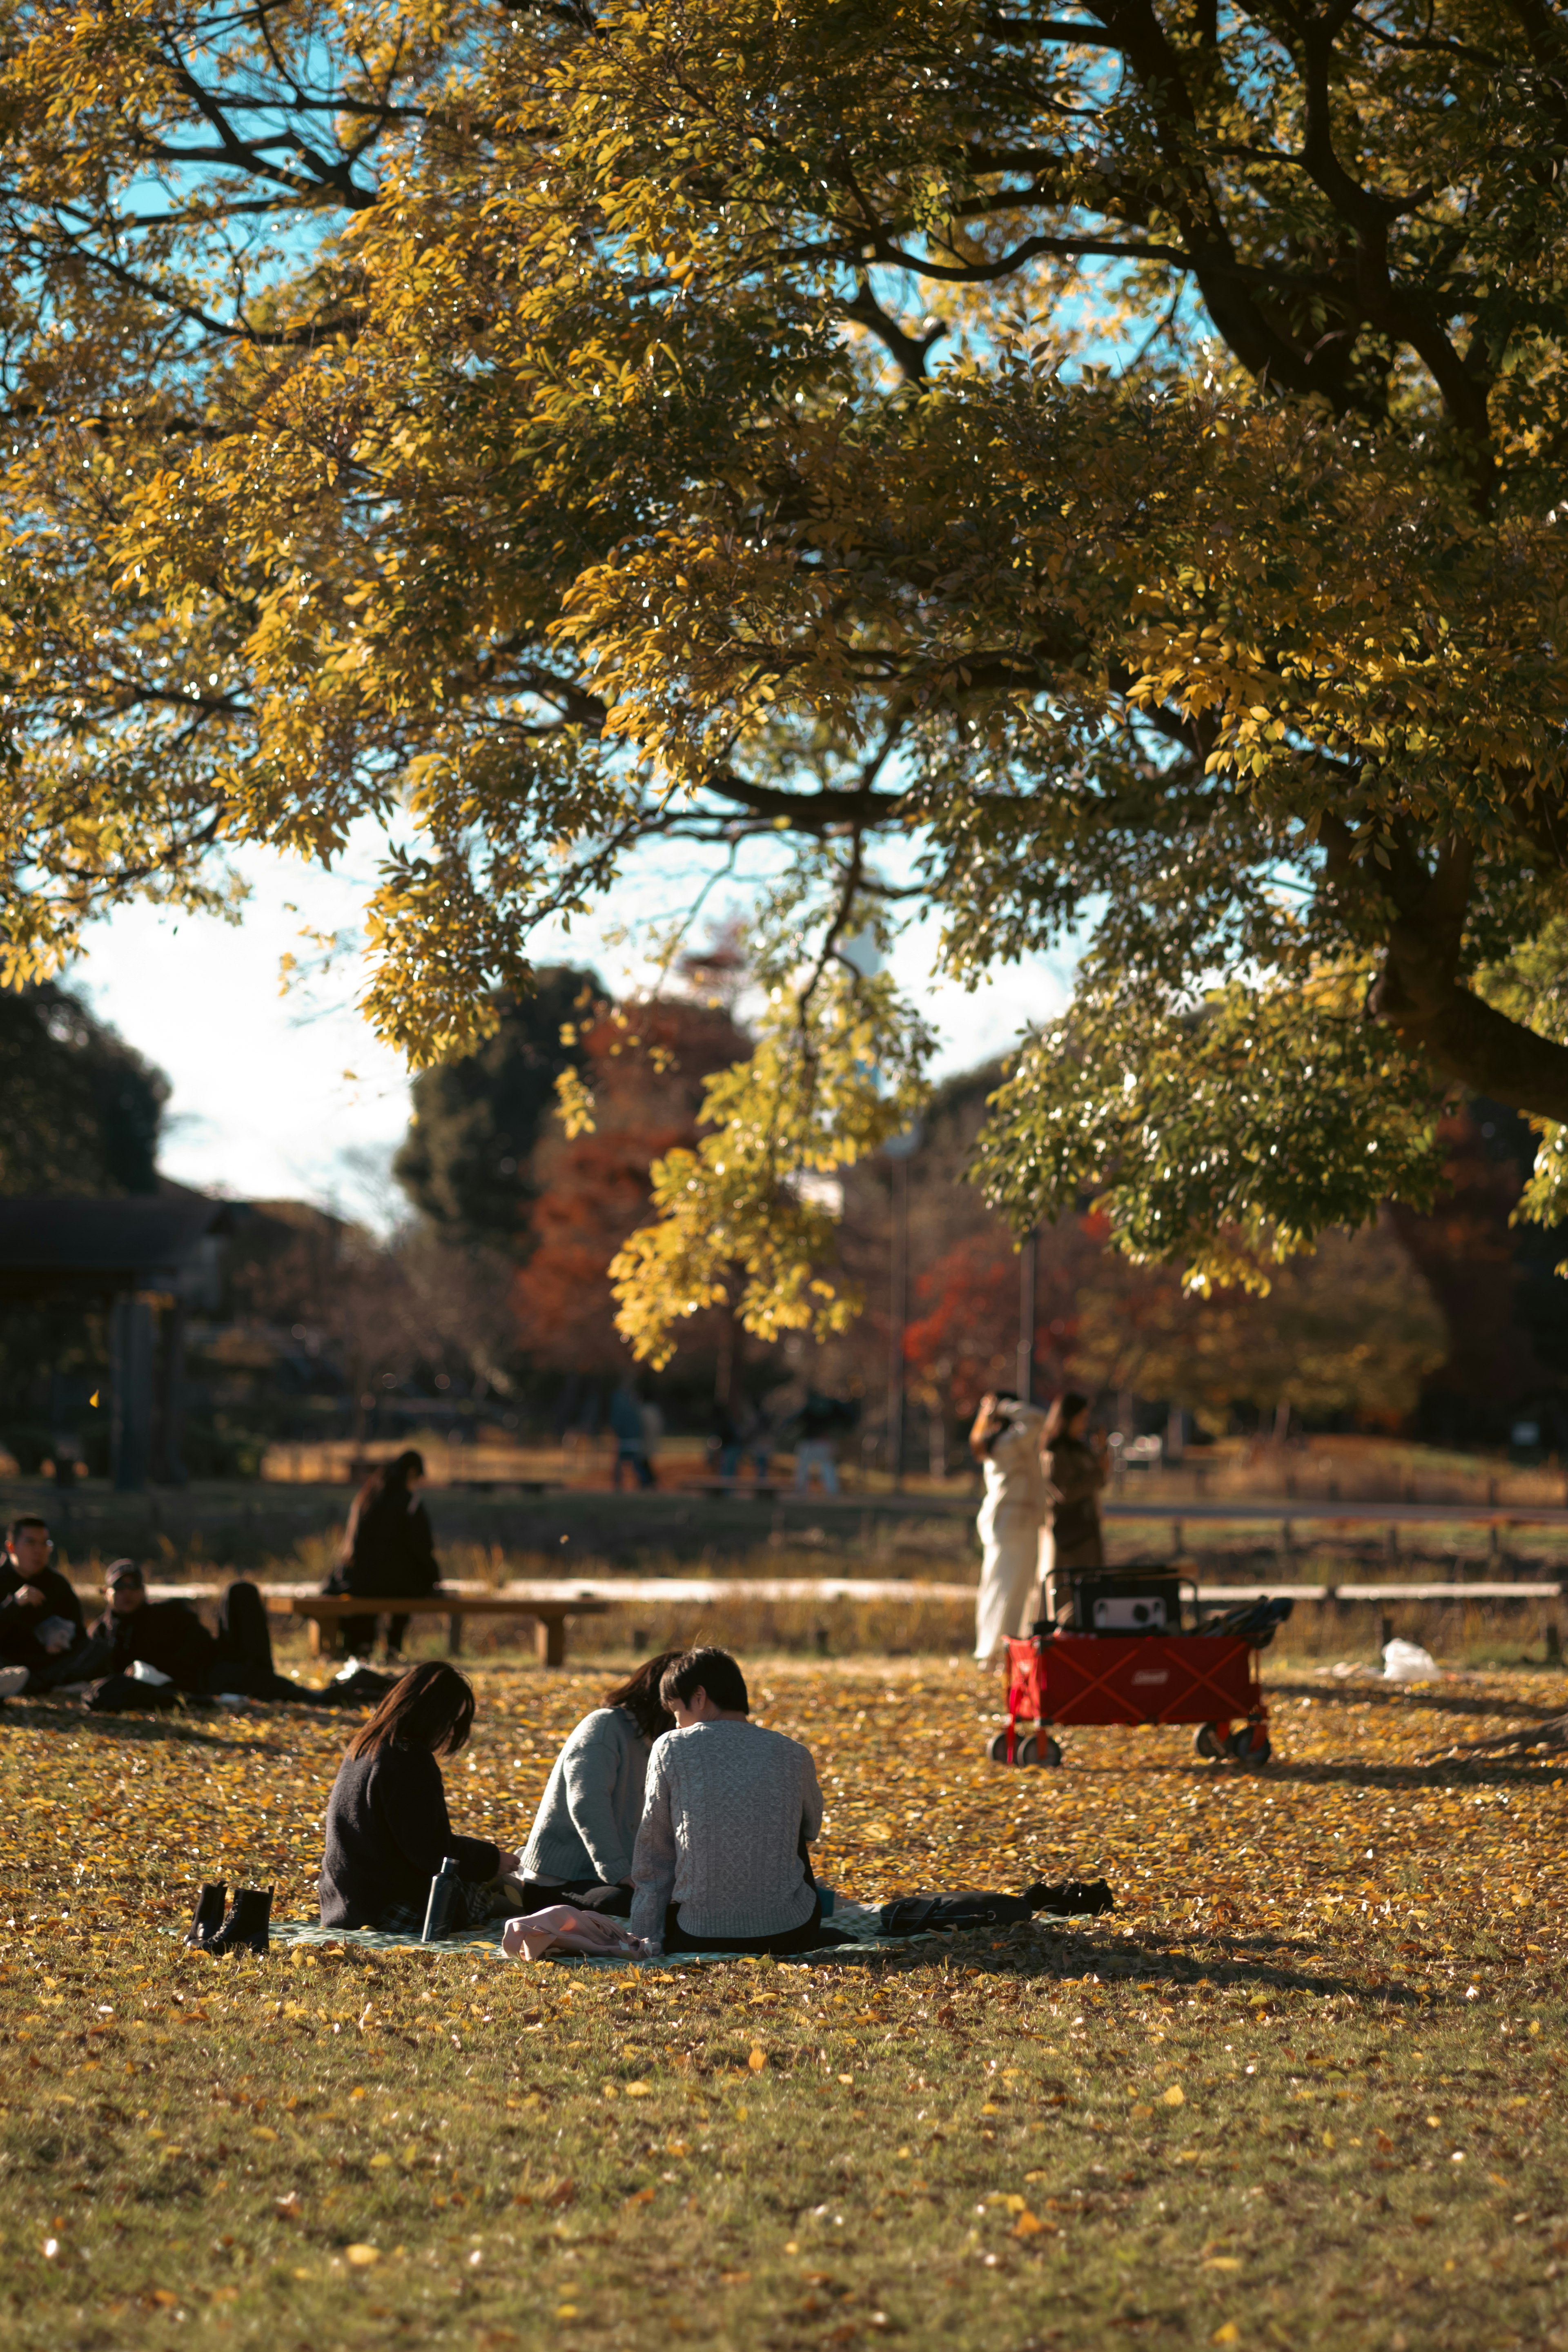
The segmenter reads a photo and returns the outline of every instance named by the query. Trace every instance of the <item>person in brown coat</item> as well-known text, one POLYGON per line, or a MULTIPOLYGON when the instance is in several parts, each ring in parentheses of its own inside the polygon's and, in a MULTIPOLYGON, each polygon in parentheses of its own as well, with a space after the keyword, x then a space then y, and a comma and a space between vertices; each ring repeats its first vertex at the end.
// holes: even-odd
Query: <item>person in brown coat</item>
POLYGON ((1103 1438, 1089 1434, 1089 1401, 1079 1393, 1068 1391, 1052 1404, 1047 1418, 1043 1439, 1046 1474, 1050 1489, 1041 1548, 1041 1567, 1047 1615, 1054 1616, 1067 1594, 1060 1573, 1069 1569, 1103 1566, 1104 1553, 1098 1497, 1108 1478, 1103 1438))

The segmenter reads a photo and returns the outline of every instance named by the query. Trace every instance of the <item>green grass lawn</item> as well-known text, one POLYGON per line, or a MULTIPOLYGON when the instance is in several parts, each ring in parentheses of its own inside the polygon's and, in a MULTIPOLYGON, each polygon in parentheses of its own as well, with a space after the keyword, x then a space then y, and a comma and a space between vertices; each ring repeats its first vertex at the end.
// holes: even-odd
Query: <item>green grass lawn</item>
MULTIPOLYGON (((1263 1777, 1209 1773, 1182 1732, 1075 1732, 1064 1774, 1006 1772, 982 1760, 998 1692, 966 1667, 768 1663, 752 1675, 759 1714, 811 1741, 829 1799, 824 1874, 857 1895, 1106 1871, 1121 1907, 1090 1927, 1040 1926, 825 1965, 742 1962, 620 1971, 505 1963, 487 1951, 372 1953, 338 1946, 218 1963, 174 1939, 200 1877, 255 1875, 302 1916, 341 1726, 296 1712, 132 1725, 22 1701, 0 1713, 1 2308, 16 2347, 368 2345, 710 2341, 721 2346, 1098 2347, 1105 2344, 1568 2347, 1568 2135, 1563 2109, 1563 1774, 1548 1764, 1433 1760, 1436 1750, 1544 1709, 1561 1679, 1510 1675, 1405 1691, 1335 1685, 1286 1666, 1272 1689, 1278 1766, 1263 1777)), ((526 1819, 560 1733, 598 1696, 596 1678, 486 1666, 474 1754, 447 1775, 460 1824, 514 1832, 526 1819)))

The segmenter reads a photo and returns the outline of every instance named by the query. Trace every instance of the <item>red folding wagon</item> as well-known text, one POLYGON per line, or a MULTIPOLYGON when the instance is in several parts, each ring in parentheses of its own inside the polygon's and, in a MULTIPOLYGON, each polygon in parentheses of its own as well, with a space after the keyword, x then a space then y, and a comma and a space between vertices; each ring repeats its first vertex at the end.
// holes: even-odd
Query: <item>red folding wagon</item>
POLYGON ((991 1759, 1009 1764, 1060 1767, 1063 1754, 1055 1729, 1070 1725, 1197 1724, 1195 1748, 1205 1758, 1258 1769, 1269 1759, 1268 1713, 1257 1670, 1261 1643, 1247 1632, 1078 1633, 1042 1628, 1030 1637, 1008 1642, 1007 1726, 991 1743, 991 1759), (1036 1728, 1019 1737, 1019 1722, 1031 1722, 1036 1728))

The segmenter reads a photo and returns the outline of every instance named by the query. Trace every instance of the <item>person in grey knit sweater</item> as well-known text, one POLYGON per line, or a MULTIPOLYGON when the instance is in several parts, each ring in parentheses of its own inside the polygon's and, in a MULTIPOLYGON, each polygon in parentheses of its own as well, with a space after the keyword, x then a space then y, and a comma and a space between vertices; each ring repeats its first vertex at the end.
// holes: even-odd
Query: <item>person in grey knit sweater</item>
POLYGON ((653 1952, 701 1949, 784 1952, 809 1949, 819 1940, 821 1912, 805 1847, 822 1829, 823 1801, 810 1752, 801 1743, 750 1722, 747 1687, 737 1663, 721 1650, 690 1651, 665 1672, 660 1692, 678 1727, 655 1742, 648 1765, 645 1807, 632 1862, 631 1931, 653 1952))
POLYGON ((659 1697, 661 1676, 683 1654, 669 1651, 649 1660, 630 1679, 606 1693, 603 1705, 580 1721, 570 1734, 552 1769, 523 1856, 523 1900, 528 1910, 568 1897, 582 1906, 626 1918, 632 1906, 631 1867, 633 1849, 644 1807, 645 1780, 651 1745, 676 1720, 659 1697))

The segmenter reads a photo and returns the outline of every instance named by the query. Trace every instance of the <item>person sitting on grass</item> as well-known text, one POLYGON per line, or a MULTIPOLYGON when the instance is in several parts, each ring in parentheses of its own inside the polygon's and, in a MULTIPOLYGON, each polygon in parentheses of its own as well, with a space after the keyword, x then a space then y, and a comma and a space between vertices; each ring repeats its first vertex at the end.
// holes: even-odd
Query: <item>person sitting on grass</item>
POLYGON ((256 1585, 243 1579, 234 1581, 224 1595, 216 1637, 189 1604, 178 1599, 150 1601, 142 1569, 132 1559, 113 1561, 106 1574, 107 1609, 93 1628, 77 1672, 105 1677, 89 1705, 93 1711, 107 1713, 170 1706, 181 1695, 209 1697, 230 1696, 299 1703, 318 1696, 275 1672, 264 1601, 256 1585), (166 1681, 146 1684, 131 1671, 139 1663, 151 1668, 166 1681))
POLYGON ((819 1903, 804 1849, 821 1832, 823 1801, 810 1752, 801 1743, 750 1722, 746 1682, 735 1660, 721 1649, 689 1651, 664 1671, 659 1692, 678 1727, 655 1742, 648 1764, 645 1809, 634 1852, 631 1929, 652 1951, 711 1950, 784 1953, 811 1948, 821 1940, 819 1903))
POLYGON ((331 1928, 369 1927, 389 1933, 418 1933, 424 1925, 431 1882, 448 1855, 457 1858, 460 1875, 458 1907, 450 1926, 463 1927, 520 1907, 515 1877, 521 1857, 484 1840, 458 1835, 451 1827, 438 1758, 458 1755, 468 1739, 476 1706, 472 1686, 454 1667, 440 1662, 417 1664, 404 1675, 350 1741, 330 1796, 320 1889, 321 1924, 331 1928))
POLYGON ((578 1722, 552 1766, 522 1860, 524 1906, 529 1911, 567 1898, 578 1906, 625 1918, 631 1913, 631 1858, 644 1807, 646 1775, 652 1743, 674 1726, 675 1718, 658 1696, 663 1673, 684 1654, 671 1651, 650 1659, 632 1676, 605 1694, 602 1706, 578 1722))
POLYGON ((77 1662, 83 1653, 86 1639, 80 1601, 68 1579, 52 1565, 53 1544, 47 1523, 37 1515, 19 1515, 7 1527, 0 1570, 0 1696, 16 1696, 25 1691, 36 1696, 78 1677, 77 1662))

